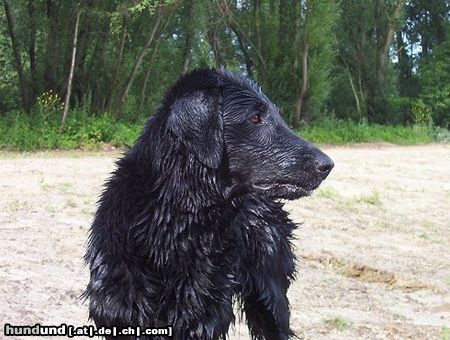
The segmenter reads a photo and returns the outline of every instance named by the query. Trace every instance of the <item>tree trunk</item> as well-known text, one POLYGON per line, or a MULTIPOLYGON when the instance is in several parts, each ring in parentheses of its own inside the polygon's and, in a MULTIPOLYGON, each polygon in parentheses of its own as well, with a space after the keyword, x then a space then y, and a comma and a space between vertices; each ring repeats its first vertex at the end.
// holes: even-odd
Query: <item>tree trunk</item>
POLYGON ((361 107, 359 98, 355 87, 354 84, 350 70, 348 65, 346 65, 346 67, 352 91, 353 92, 356 104, 356 106, 359 118, 361 119, 362 115, 361 114, 361 107))
POLYGON ((217 67, 226 66, 225 61, 222 55, 220 42, 216 35, 216 32, 215 25, 209 25, 206 30, 206 38, 212 49, 214 56, 215 62, 215 66, 217 67))
MULTIPOLYGON (((357 112, 358 112, 358 116, 361 120, 362 117, 361 106, 360 100, 355 84, 353 80, 353 77, 351 73, 349 65, 345 58, 340 51, 340 47, 338 46, 337 48, 342 61, 345 66, 348 76, 352 91, 355 99, 357 112)), ((338 44, 337 41, 336 39, 336 43, 338 44)), ((361 83, 358 84, 361 86, 361 83)))
POLYGON ((280 45, 284 47, 288 32, 288 24, 289 24, 287 16, 288 14, 288 6, 286 2, 286 0, 279 0, 279 24, 278 37, 280 45))
POLYGON ((405 96, 409 96, 410 94, 408 90, 409 87, 407 82, 411 79, 412 73, 411 65, 408 53, 407 53, 401 30, 396 32, 396 40, 397 52, 399 75, 399 85, 400 95, 405 96))
POLYGON ((275 62, 281 64, 289 64, 289 66, 292 66, 291 61, 292 63, 292 47, 291 49, 292 39, 290 34, 293 30, 291 29, 294 24, 291 19, 293 10, 291 7, 292 2, 297 0, 279 0, 278 27, 278 36, 276 56, 275 62))
POLYGON ((255 22, 256 40, 256 49, 262 53, 262 48, 261 29, 261 4, 260 0, 255 0, 254 5, 254 18, 255 22))
POLYGON ((32 84, 31 83, 32 93, 32 103, 38 94, 38 83, 36 65, 36 53, 35 49, 36 41, 36 31, 35 12, 35 8, 32 0, 28 0, 28 11, 30 22, 30 38, 28 51, 30 63, 30 72, 32 84))
POLYGON ((232 23, 230 23, 230 27, 235 34, 237 38, 238 42, 239 45, 244 57, 244 61, 246 66, 247 73, 250 78, 253 78, 253 72, 252 68, 253 62, 250 56, 246 47, 243 43, 243 39, 241 35, 236 26, 232 23))
POLYGON ((19 88, 21 96, 22 107, 28 112, 30 111, 30 102, 28 96, 26 81, 23 70, 22 62, 21 61, 19 47, 15 31, 14 23, 9 4, 7 0, 4 0, 3 3, 8 25, 8 31, 10 36, 11 42, 14 61, 14 65, 19 79, 19 88))
POLYGON ((68 113, 71 94, 72 89, 72 85, 74 70, 76 55, 77 45, 78 33, 78 29, 80 17, 79 3, 75 9, 76 13, 76 18, 74 35, 72 53, 71 63, 69 75, 68 79, 68 83, 63 112, 61 121, 60 132, 61 133, 63 132, 68 113))
POLYGON ((193 30, 194 26, 192 20, 193 22, 194 16, 193 18, 194 8, 194 0, 187 0, 187 10, 186 19, 187 23, 185 29, 186 37, 185 42, 185 46, 183 56, 182 73, 186 73, 188 71, 190 56, 190 51, 192 47, 193 36, 194 34, 193 30))
MULTIPOLYGON (((386 68, 386 62, 388 58, 388 54, 390 46, 392 43, 395 30, 403 7, 405 3, 404 0, 397 0, 394 10, 392 15, 388 15, 389 19, 388 26, 385 33, 384 38, 378 45, 378 51, 377 62, 378 64, 377 71, 378 82, 382 89, 383 88, 385 72, 386 68)), ((379 9, 384 5, 384 0, 379 0, 379 9)), ((382 39, 380 36, 377 38, 382 39)))
POLYGON ((120 45, 117 57, 116 56, 115 67, 111 83, 111 86, 108 95, 106 107, 109 111, 112 108, 113 104, 114 95, 116 91, 117 81, 117 80, 122 64, 124 47, 126 38, 127 31, 126 24, 126 20, 124 17, 124 20, 122 34, 120 41, 120 45))
POLYGON ((241 37, 242 41, 245 40, 249 46, 251 46, 255 52, 264 72, 267 72, 266 64, 260 52, 251 41, 248 37, 245 32, 240 26, 233 16, 233 12, 230 8, 228 2, 226 0, 217 3, 218 7, 221 12, 227 19, 228 26, 234 31, 236 35, 241 37))
POLYGON ((140 111, 143 107, 145 102, 147 85, 150 77, 151 72, 153 69, 153 65, 157 57, 157 53, 159 47, 160 39, 155 47, 155 48, 149 63, 148 66, 143 85, 141 91, 141 96, 140 100, 139 109, 140 111))
POLYGON ((293 123, 293 128, 300 128, 300 120, 302 112, 302 107, 305 96, 307 91, 308 67, 308 61, 307 63, 308 56, 309 46, 306 33, 305 31, 305 37, 303 49, 303 53, 302 74, 302 81, 301 90, 296 103, 296 108, 293 123))
POLYGON ((105 97, 104 92, 101 88, 102 86, 101 82, 98 82, 96 76, 96 69, 103 69, 105 60, 105 47, 109 37, 110 27, 109 22, 105 21, 99 24, 101 24, 100 34, 97 35, 97 43, 96 43, 92 53, 88 64, 86 73, 88 78, 87 82, 92 90, 91 104, 94 111, 102 110, 104 109, 105 97))
POLYGON ((46 83, 46 89, 49 90, 50 89, 57 90, 57 66, 59 61, 58 54, 58 44, 57 33, 59 30, 57 21, 58 15, 57 11, 55 7, 55 3, 51 0, 47 0, 46 5, 46 12, 48 24, 47 33, 47 41, 45 66, 45 70, 44 75, 46 83))
POLYGON ((358 79, 359 91, 360 97, 359 95, 360 100, 359 100, 361 108, 361 118, 365 120, 366 121, 368 121, 367 99, 367 89, 363 88, 362 82, 361 65, 359 65, 358 68, 358 79))
MULTIPOLYGON (((77 43, 77 52, 75 61, 75 65, 74 69, 77 70, 77 75, 74 79, 72 87, 72 101, 76 98, 77 101, 81 103, 85 100, 86 94, 86 90, 89 86, 89 78, 86 74, 85 67, 87 58, 90 54, 89 47, 92 42, 92 30, 93 32, 92 24, 89 20, 85 20, 83 24, 79 28, 77 43)), ((89 2, 85 7, 84 11, 89 11, 89 2)))
POLYGON ((145 44, 139 53, 135 61, 131 72, 125 84, 125 86, 119 101, 116 107, 115 111, 115 115, 118 117, 127 96, 136 76, 138 70, 143 60, 143 59, 147 52, 149 47, 153 40, 157 30, 161 22, 163 12, 162 11, 161 6, 157 8, 155 22, 148 38, 145 44))
MULTIPOLYGON (((294 47, 296 51, 300 51, 301 45, 301 37, 300 33, 301 19, 301 0, 295 0, 294 9, 295 13, 294 28, 294 47)), ((299 74, 299 63, 300 65, 299 57, 299 53, 294 53, 294 70, 295 74, 299 74)))
POLYGON ((139 106, 139 110, 141 110, 142 109, 145 102, 146 97, 145 96, 148 82, 152 69, 153 71, 153 66, 157 58, 158 53, 160 44, 162 40, 164 37, 163 33, 165 32, 170 21, 170 19, 173 13, 173 10, 167 19, 161 31, 162 32, 156 44, 148 66, 146 74, 144 80, 143 86, 141 90, 141 98, 139 106))

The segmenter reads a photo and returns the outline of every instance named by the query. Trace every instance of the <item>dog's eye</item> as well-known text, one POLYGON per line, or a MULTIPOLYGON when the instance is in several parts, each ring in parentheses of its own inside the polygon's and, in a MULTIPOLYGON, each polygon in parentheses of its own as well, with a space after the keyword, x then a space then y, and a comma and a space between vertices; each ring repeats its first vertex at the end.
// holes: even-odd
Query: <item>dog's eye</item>
POLYGON ((250 122, 256 125, 261 124, 261 122, 262 122, 260 113, 255 113, 257 114, 252 115, 249 119, 250 122))

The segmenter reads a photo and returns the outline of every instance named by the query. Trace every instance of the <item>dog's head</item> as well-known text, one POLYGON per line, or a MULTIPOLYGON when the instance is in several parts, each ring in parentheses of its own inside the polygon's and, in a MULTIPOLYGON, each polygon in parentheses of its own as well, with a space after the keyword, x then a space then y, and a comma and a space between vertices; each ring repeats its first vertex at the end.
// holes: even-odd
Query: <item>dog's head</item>
POLYGON ((245 78, 224 70, 196 70, 185 76, 166 95, 166 104, 170 107, 167 118, 167 127, 201 163, 211 168, 219 169, 230 180, 228 184, 239 191, 258 191, 275 198, 293 199, 309 195, 328 175, 335 164, 330 158, 314 146, 295 134, 282 119, 276 106, 269 100, 255 83, 245 78))

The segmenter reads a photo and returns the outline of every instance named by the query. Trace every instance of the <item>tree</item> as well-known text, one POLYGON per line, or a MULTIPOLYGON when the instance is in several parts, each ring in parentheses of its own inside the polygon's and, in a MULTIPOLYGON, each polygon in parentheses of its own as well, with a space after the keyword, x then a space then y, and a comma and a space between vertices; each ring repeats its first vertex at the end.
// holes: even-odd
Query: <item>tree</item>
POLYGON ((213 0, 149 0, 83 1, 74 59, 74 21, 67 22, 67 14, 73 12, 74 1, 28 0, 22 1, 0 0, 0 113, 18 109, 33 114, 35 99, 50 90, 66 100, 66 108, 84 111, 88 116, 106 112, 114 113, 121 119, 138 120, 156 106, 165 89, 182 73, 196 67, 218 67, 223 65, 232 70, 244 73, 255 79, 278 106, 284 118, 297 127, 317 119, 333 117, 380 123, 406 123, 411 121, 413 105, 419 97, 433 112, 433 120, 438 124, 446 124, 440 108, 431 105, 437 92, 432 81, 445 88, 444 83, 431 72, 446 74, 442 69, 450 8, 449 1, 409 0, 213 0))
POLYGON ((422 89, 420 96, 420 100, 425 104, 431 114, 431 117, 434 123, 445 128, 450 128, 450 65, 450 25, 448 25, 446 37, 440 44, 433 46, 433 54, 421 62, 419 78, 422 89))
POLYGON ((19 81, 19 86, 21 97, 22 103, 22 107, 27 111, 29 111, 31 107, 30 99, 28 94, 27 85, 27 81, 26 81, 23 67, 20 55, 20 49, 19 42, 16 36, 15 26, 10 6, 8 0, 3 0, 3 5, 7 20, 8 27, 8 31, 10 36, 15 68, 18 75, 19 81))
POLYGON ((332 86, 330 76, 336 54, 335 41, 333 30, 339 13, 336 5, 333 1, 319 0, 306 0, 303 9, 303 38, 302 59, 301 82, 300 90, 297 97, 295 113, 293 117, 293 128, 299 128, 305 101, 308 92, 309 93, 307 105, 310 112, 310 119, 319 118, 321 112, 325 110, 324 106, 325 102, 328 97, 332 86))
POLYGON ((183 55, 182 73, 186 73, 188 70, 190 57, 192 46, 193 38, 195 33, 194 30, 194 12, 195 8, 194 7, 195 1, 185 0, 186 9, 185 30, 185 45, 183 55))
POLYGON ((80 18, 80 11, 79 4, 77 4, 75 10, 75 17, 76 15, 75 23, 74 36, 73 40, 72 55, 70 69, 68 78, 68 82, 63 112, 62 114, 60 130, 61 134, 63 132, 68 113, 71 94, 72 92, 72 85, 74 70, 76 54, 77 49, 78 29, 80 18))
POLYGON ((135 60, 131 71, 125 83, 123 91, 119 101, 115 109, 115 115, 118 116, 121 110, 127 96, 135 79, 138 70, 150 46, 153 41, 162 19, 163 15, 163 10, 160 4, 156 9, 155 19, 152 27, 148 35, 148 39, 144 45, 140 50, 135 60))
POLYGON ((355 0, 341 0, 342 18, 338 25, 339 29, 337 34, 342 73, 347 73, 348 77, 338 77, 340 92, 335 92, 337 97, 332 99, 339 111, 345 111, 340 107, 349 105, 342 101, 344 88, 353 94, 345 97, 353 97, 358 115, 354 118, 371 122, 386 122, 392 118, 388 105, 389 95, 395 93, 396 81, 393 75, 394 71, 389 53, 393 40, 394 33, 400 25, 402 9, 404 5, 404 0, 370 0, 366 2, 362 2, 355 0), (345 79, 349 80, 347 84, 340 83, 345 79))

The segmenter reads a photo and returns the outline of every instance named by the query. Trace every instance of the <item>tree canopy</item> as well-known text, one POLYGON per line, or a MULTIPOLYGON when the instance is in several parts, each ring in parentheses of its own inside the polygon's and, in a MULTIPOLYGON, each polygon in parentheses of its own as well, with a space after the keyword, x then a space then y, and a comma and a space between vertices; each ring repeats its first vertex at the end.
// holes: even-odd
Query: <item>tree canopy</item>
POLYGON ((244 73, 256 80, 279 107, 286 120, 297 127, 312 121, 332 117, 368 122, 402 124, 427 121, 448 128, 450 124, 450 44, 449 3, 445 0, 194 0, 83 0, 77 1, 47 0, 0 0, 0 116, 15 109, 33 114, 37 106, 54 102, 62 114, 63 98, 68 98, 69 108, 79 108, 92 115, 108 112, 121 119, 136 120, 152 113, 167 87, 184 72, 197 67, 225 67, 244 73))

